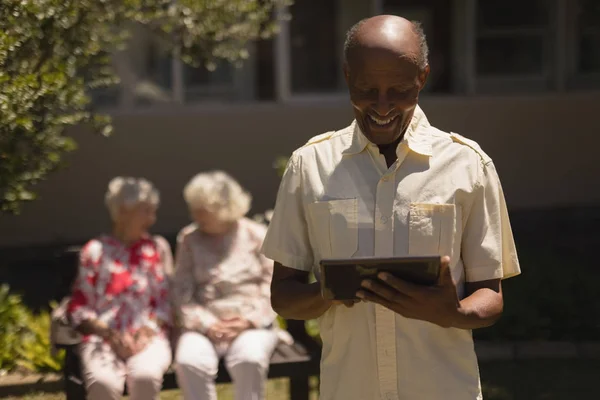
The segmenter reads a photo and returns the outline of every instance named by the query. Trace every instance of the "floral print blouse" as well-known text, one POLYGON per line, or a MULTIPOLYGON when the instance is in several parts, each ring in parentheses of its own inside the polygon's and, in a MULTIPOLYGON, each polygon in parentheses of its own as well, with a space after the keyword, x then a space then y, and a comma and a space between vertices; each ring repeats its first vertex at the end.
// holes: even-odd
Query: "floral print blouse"
POLYGON ((270 285, 273 268, 273 262, 262 255, 260 250, 266 231, 265 226, 246 218, 241 218, 233 230, 226 235, 217 237, 203 234, 194 223, 186 227, 179 233, 174 278, 174 295, 180 311, 179 320, 184 329, 204 332, 213 324, 224 318, 240 316, 248 320, 257 328, 267 328, 273 323, 277 315, 270 306, 270 285))
MULTIPOLYGON (((161 237, 145 237, 127 247, 111 236, 102 236, 89 242, 81 249, 78 275, 73 288, 72 295, 67 311, 73 325, 77 326, 85 320, 96 319, 103 321, 110 327, 119 331, 133 334, 143 326, 149 326, 164 336, 171 322, 167 275, 172 268, 172 257, 168 243, 161 237)), ((91 337, 83 337, 84 342, 91 337)))

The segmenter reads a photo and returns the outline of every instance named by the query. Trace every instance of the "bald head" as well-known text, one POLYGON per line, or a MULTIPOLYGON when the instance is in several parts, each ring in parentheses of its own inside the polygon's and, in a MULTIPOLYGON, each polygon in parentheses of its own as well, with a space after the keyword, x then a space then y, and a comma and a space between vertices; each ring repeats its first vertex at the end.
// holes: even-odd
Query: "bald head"
POLYGON ((355 50, 362 48, 375 48, 389 50, 399 55, 413 59, 420 69, 424 69, 428 64, 428 47, 424 32, 419 22, 412 22, 398 16, 386 15, 382 15, 361 20, 350 29, 347 34, 344 46, 344 59, 346 64, 352 56, 355 50))

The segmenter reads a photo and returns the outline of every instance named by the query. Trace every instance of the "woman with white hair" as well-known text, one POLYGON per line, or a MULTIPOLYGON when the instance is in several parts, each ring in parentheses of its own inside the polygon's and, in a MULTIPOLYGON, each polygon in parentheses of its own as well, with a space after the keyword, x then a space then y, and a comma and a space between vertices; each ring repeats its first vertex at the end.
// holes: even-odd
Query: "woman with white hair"
POLYGON ((216 400, 215 382, 219 360, 222 356, 234 384, 236 400, 264 398, 264 388, 271 355, 278 342, 278 336, 273 326, 276 316, 270 305, 270 284, 273 262, 265 258, 260 251, 266 231, 266 227, 245 217, 250 208, 251 198, 232 177, 221 171, 197 174, 184 188, 184 197, 188 205, 194 223, 182 229, 178 237, 175 273, 175 295, 178 299, 180 316, 183 332, 178 342, 175 358, 175 367, 179 385, 186 400, 216 400))
POLYGON ((79 348, 87 397, 93 400, 121 399, 126 379, 131 400, 146 400, 159 399, 163 376, 171 362, 171 353, 168 337, 171 324, 167 274, 172 270, 172 257, 170 247, 164 238, 150 236, 148 230, 155 223, 160 194, 149 181, 140 178, 116 177, 109 184, 105 202, 113 223, 112 234, 100 236, 88 242, 81 250, 78 275, 73 290, 67 313, 73 325, 84 336, 79 348))

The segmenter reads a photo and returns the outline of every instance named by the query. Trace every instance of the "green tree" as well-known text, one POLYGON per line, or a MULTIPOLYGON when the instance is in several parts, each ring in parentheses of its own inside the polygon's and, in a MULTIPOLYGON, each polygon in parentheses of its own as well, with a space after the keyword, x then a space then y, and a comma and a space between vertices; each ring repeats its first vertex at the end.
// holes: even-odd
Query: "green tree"
POLYGON ((125 46, 129 27, 133 24, 142 24, 165 39, 170 51, 191 64, 203 64, 212 70, 217 61, 239 62, 248 57, 247 42, 271 36, 276 27, 272 17, 275 7, 281 4, 288 4, 289 0, 1 0, 0 5, 0 212, 18 212, 23 202, 34 199, 33 186, 61 165, 64 153, 76 149, 76 143, 64 134, 67 127, 78 124, 91 124, 96 132, 107 136, 112 132, 110 118, 95 111, 89 97, 89 91, 119 83, 111 68, 111 53, 125 46))

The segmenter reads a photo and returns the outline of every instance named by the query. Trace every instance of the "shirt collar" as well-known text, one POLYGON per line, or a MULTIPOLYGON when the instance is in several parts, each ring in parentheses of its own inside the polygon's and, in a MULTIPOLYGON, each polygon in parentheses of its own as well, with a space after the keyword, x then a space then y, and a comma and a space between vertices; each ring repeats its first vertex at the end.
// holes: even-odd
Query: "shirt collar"
MULTIPOLYGON (((432 156, 432 138, 429 131, 430 125, 428 120, 421 108, 417 105, 410 124, 406 131, 402 140, 398 147, 405 142, 408 146, 410 150, 425 156, 432 156)), ((343 152, 344 155, 351 155, 360 153, 370 144, 369 140, 365 137, 355 119, 350 128, 352 139, 348 147, 343 152)))

